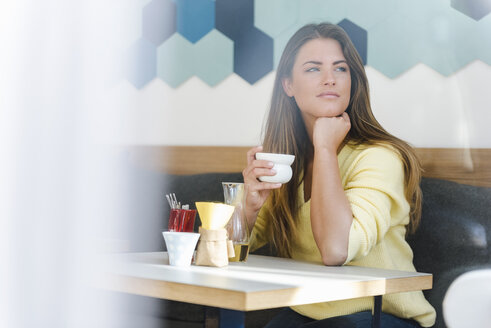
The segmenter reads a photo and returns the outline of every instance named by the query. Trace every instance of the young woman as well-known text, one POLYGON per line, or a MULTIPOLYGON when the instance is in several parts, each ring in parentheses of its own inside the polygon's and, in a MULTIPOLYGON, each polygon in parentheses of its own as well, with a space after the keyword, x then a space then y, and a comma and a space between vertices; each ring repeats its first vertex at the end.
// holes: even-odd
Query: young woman
MULTIPOLYGON (((305 25, 291 38, 286 46, 279 64, 262 146, 251 149, 247 154, 248 164, 243 173, 246 190, 245 212, 252 233, 251 248, 257 248, 270 241, 280 256, 330 265, 353 265, 413 271, 412 251, 405 239, 406 233, 414 231, 418 225, 421 209, 420 166, 410 145, 386 132, 374 117, 370 106, 368 84, 361 58, 344 30, 335 24, 305 25), (272 163, 255 159, 255 154, 260 151, 294 154, 293 179, 284 185, 258 181, 258 176, 273 175, 272 163)), ((296 306, 283 311, 269 323, 267 327, 370 327, 373 299, 368 297, 349 300, 296 306)), ((420 292, 384 295, 382 321, 383 327, 431 327, 435 320, 435 311, 420 292)))

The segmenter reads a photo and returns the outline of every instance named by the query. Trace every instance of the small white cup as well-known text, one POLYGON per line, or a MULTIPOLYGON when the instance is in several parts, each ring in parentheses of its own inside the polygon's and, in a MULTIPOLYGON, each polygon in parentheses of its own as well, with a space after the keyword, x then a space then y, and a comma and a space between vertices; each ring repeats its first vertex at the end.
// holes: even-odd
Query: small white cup
POLYGON ((273 169, 277 172, 274 176, 260 176, 259 180, 264 182, 279 183, 286 183, 291 180, 292 174, 292 170, 290 165, 294 162, 295 156, 287 154, 265 153, 259 152, 256 155, 256 159, 261 160, 265 160, 270 161, 274 163, 273 169))
POLYGON ((164 231, 162 233, 166 244, 169 257, 169 264, 172 266, 190 266, 195 248, 197 243, 200 236, 200 233, 183 232, 176 232, 164 231))

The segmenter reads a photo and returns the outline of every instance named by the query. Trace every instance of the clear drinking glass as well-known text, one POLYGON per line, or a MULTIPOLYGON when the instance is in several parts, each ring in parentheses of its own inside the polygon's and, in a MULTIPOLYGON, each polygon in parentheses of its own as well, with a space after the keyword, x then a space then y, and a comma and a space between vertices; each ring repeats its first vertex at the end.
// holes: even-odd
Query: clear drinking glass
POLYGON ((235 257, 229 259, 230 262, 235 262, 239 261, 244 262, 247 260, 249 248, 249 233, 244 211, 243 200, 244 202, 244 184, 235 182, 222 182, 224 193, 224 200, 226 204, 235 206, 234 212, 226 227, 229 238, 233 242, 235 254, 235 257))

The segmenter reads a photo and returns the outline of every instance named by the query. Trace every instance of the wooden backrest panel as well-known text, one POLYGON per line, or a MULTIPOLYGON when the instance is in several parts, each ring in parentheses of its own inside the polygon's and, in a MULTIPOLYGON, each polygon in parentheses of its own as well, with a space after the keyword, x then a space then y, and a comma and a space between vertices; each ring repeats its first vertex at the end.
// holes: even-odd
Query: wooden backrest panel
POLYGON ((461 183, 479 186, 491 187, 491 149, 474 149, 452 148, 417 148, 416 150, 424 169, 423 176, 449 180, 461 183))
MULTIPOLYGON (((250 147, 230 146, 132 146, 129 150, 131 157, 136 164, 155 170, 172 174, 182 175, 215 172, 240 172, 246 167, 246 154, 250 147)), ((491 187, 491 149, 435 148, 416 148, 417 153, 421 160, 424 170, 424 176, 449 180, 472 185, 491 187)))

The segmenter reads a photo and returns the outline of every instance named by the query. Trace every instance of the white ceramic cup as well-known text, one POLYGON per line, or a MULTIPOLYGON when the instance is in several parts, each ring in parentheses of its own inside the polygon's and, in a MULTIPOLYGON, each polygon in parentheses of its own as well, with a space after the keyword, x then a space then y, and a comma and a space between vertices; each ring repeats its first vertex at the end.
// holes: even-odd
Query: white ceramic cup
POLYGON ((183 232, 175 232, 166 231, 162 232, 167 248, 169 259, 169 264, 172 266, 190 266, 195 248, 197 243, 200 236, 200 233, 183 232))
POLYGON ((269 161, 274 163, 273 169, 277 172, 274 176, 260 176, 259 180, 263 182, 280 183, 286 183, 290 180, 292 176, 292 172, 291 165, 295 159, 295 155, 283 154, 269 153, 258 152, 256 155, 256 159, 269 161))

